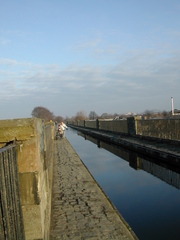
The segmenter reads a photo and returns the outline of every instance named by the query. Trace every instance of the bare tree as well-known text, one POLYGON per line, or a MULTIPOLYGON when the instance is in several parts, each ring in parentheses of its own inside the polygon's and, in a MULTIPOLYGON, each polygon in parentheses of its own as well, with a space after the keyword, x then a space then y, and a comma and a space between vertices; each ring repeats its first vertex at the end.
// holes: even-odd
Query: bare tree
POLYGON ((153 112, 154 111, 149 110, 145 110, 143 116, 148 118, 148 120, 151 116, 152 118, 153 112))
POLYGON ((91 119, 97 119, 98 117, 98 116, 95 111, 90 111, 89 115, 89 119, 93 120, 91 119))
POLYGON ((54 120, 54 114, 48 110, 48 109, 44 107, 38 106, 39 107, 35 107, 32 112, 32 114, 31 112, 32 117, 42 118, 43 119, 46 121, 54 120))
POLYGON ((171 113, 172 112, 163 110, 162 115, 163 118, 167 118, 171 117, 171 113))
POLYGON ((77 112, 77 113, 75 117, 75 120, 83 120, 87 119, 87 116, 85 112, 84 111, 81 111, 77 112))
POLYGON ((61 116, 56 116, 54 119, 54 121, 57 121, 59 123, 64 121, 64 118, 61 116))
POLYGON ((101 115, 102 120, 103 119, 105 119, 114 118, 112 114, 104 113, 101 115))

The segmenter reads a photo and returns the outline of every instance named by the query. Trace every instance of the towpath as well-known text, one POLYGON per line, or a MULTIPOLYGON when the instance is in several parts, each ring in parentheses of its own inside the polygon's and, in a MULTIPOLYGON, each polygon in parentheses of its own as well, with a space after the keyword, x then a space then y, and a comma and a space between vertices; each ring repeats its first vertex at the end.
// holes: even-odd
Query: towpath
POLYGON ((54 168, 52 202, 51 224, 50 239, 68 239, 72 240, 87 239, 93 240, 98 239, 137 239, 137 237, 104 193, 92 176, 79 157, 66 138, 55 141, 54 158, 54 168))

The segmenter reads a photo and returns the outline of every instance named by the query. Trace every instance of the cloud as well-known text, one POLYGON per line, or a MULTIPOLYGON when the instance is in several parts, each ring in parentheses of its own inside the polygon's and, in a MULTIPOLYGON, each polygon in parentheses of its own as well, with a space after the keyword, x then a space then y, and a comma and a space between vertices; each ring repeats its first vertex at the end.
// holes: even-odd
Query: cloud
POLYGON ((18 64, 18 62, 16 60, 4 58, 1 58, 0 61, 0 68, 3 66, 14 66, 18 64))
POLYGON ((140 112, 147 109, 152 109, 156 108, 166 110, 170 108, 170 97, 173 96, 176 103, 176 108, 180 108, 177 104, 180 104, 179 92, 180 86, 179 75, 180 77, 180 52, 175 52, 171 51, 164 53, 164 52, 149 49, 142 51, 136 51, 128 52, 125 58, 119 58, 119 62, 115 65, 104 66, 90 65, 70 65, 64 68, 60 68, 58 64, 52 65, 44 65, 21 62, 11 59, 0 59, 0 82, 1 86, 0 91, 0 99, 1 105, 10 102, 15 102, 21 99, 24 103, 31 100, 32 104, 32 108, 38 105, 48 106, 56 115, 59 110, 58 101, 63 102, 63 105, 60 106, 62 114, 72 116, 78 111, 82 109, 87 112, 94 110, 99 114, 103 112, 107 112, 111 113, 116 112, 120 113, 129 111, 140 112))
POLYGON ((99 37, 97 38, 96 38, 92 40, 87 40, 87 41, 85 40, 82 42, 76 45, 75 49, 76 47, 76 50, 80 51, 79 50, 89 49, 87 50, 94 48, 96 48, 102 41, 103 40, 99 37))

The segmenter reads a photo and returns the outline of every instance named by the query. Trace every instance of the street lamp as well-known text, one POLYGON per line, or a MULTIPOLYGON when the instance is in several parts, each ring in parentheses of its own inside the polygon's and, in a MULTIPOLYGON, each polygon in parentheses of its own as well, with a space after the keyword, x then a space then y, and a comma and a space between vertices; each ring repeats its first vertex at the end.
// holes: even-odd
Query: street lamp
POLYGON ((174 115, 174 106, 173 97, 171 97, 172 110, 172 115, 174 115))

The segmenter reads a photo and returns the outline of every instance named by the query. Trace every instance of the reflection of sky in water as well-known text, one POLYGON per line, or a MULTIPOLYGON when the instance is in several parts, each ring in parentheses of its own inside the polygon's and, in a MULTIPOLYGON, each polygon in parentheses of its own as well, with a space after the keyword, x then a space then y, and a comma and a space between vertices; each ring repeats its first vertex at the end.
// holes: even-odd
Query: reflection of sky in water
POLYGON ((98 148, 95 144, 81 137, 77 136, 77 132, 70 129, 66 132, 66 136, 75 150, 83 161, 99 184, 109 197, 116 207, 132 228, 140 239, 179 239, 180 229, 179 227, 180 223, 180 209, 179 205, 180 201, 180 190, 177 189, 148 173, 142 170, 136 170, 130 167, 128 162, 102 148, 98 148))

